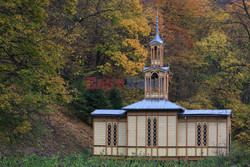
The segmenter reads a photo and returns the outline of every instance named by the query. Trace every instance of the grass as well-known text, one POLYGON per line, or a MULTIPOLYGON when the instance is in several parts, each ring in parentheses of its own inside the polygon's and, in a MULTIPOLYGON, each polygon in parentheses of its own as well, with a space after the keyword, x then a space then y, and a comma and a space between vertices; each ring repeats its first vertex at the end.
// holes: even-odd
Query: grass
POLYGON ((58 153, 54 156, 50 157, 41 157, 37 155, 9 157, 0 157, 0 166, 7 167, 13 167, 17 166, 28 167, 50 167, 79 166, 91 166, 89 167, 97 166, 110 167, 108 166, 117 167, 160 167, 164 166, 169 167, 178 167, 176 166, 185 167, 231 167, 229 166, 238 167, 246 167, 250 166, 250 155, 248 149, 243 149, 238 146, 234 146, 231 152, 230 156, 221 156, 213 157, 200 161, 188 161, 184 160, 178 161, 166 160, 168 161, 157 160, 153 161, 153 160, 140 159, 140 160, 123 159, 121 160, 113 158, 95 157, 90 154, 86 155, 87 154, 78 153, 71 156, 66 157, 58 153))

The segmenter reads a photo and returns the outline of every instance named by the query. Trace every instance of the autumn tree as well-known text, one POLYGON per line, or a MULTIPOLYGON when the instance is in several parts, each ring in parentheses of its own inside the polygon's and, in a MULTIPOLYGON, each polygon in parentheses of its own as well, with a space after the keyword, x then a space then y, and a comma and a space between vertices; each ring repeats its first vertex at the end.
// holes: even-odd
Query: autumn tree
POLYGON ((45 20, 47 19, 46 9, 49 5, 49 1, 42 1, 38 0, 34 1, 15 1, 9 0, 1 3, 0 8, 1 12, 0 41, 0 101, 1 104, 0 109, 0 123, 1 143, 6 142, 14 142, 16 139, 24 137, 33 128, 32 115, 37 114, 41 115, 47 110, 49 105, 66 103, 70 101, 68 95, 67 84, 58 73, 57 69, 62 65, 60 51, 59 53, 57 44, 50 40, 47 34, 46 24, 45 20))

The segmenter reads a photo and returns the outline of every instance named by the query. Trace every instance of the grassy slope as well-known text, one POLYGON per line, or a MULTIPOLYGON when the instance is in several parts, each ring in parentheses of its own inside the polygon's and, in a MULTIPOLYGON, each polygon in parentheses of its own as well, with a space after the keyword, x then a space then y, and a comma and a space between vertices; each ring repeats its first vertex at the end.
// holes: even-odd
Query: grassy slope
POLYGON ((37 131, 21 142, 10 146, 0 147, 0 152, 3 156, 16 155, 22 155, 27 154, 29 155, 34 154, 48 157, 54 155, 59 152, 63 155, 71 155, 75 152, 81 152, 86 153, 88 150, 90 145, 92 145, 92 128, 88 125, 78 119, 68 111, 66 109, 58 108, 55 111, 42 118, 40 117, 39 119, 44 130, 41 132, 37 131))

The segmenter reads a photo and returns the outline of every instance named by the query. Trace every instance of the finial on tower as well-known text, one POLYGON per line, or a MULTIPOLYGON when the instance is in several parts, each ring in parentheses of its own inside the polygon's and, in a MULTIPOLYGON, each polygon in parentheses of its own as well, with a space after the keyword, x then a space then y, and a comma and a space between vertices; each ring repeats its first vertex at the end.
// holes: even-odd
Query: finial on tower
POLYGON ((156 24, 156 34, 158 34, 158 9, 157 7, 157 11, 156 24))
POLYGON ((148 44, 154 43, 152 42, 157 42, 161 44, 163 43, 163 39, 162 41, 158 33, 158 9, 157 7, 157 11, 156 24, 156 33, 154 39, 148 44))

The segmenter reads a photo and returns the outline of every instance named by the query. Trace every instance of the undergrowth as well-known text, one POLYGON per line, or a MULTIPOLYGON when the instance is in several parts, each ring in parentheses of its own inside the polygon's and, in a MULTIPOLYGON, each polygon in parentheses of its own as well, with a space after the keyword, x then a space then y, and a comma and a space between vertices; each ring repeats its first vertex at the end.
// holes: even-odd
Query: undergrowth
POLYGON ((243 148, 238 145, 234 145, 229 156, 223 156, 211 157, 204 160, 194 161, 180 160, 182 161, 172 160, 164 160, 166 161, 161 160, 143 159, 143 158, 135 160, 129 159, 131 158, 126 159, 122 157, 120 159, 114 158, 107 158, 104 156, 92 156, 91 154, 87 154, 77 153, 71 156, 66 157, 58 153, 54 156, 50 157, 40 157, 36 155, 30 155, 10 157, 4 157, 0 156, 0 166, 7 167, 21 166, 24 167, 50 167, 79 166, 87 166, 92 167, 97 166, 110 167, 108 166, 115 167, 160 167, 164 166, 169 167, 177 167, 175 166, 184 167, 231 167, 229 166, 238 167, 246 167, 250 166, 250 156, 248 148, 243 148))

